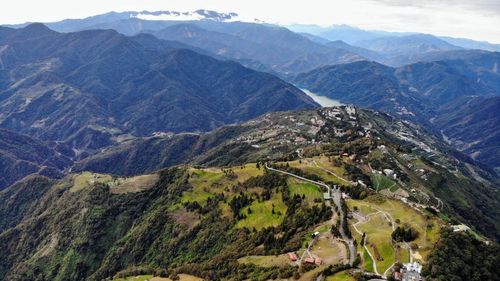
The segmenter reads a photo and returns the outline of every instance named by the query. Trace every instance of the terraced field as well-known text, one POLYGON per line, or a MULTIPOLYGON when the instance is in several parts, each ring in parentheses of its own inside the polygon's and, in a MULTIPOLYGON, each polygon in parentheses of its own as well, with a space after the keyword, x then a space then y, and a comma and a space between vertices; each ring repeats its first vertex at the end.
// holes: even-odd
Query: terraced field
POLYGON ((303 170, 309 173, 318 175, 326 181, 332 182, 340 185, 344 185, 348 184, 348 181, 344 180, 345 170, 342 166, 336 166, 332 164, 328 157, 322 156, 318 156, 316 157, 310 158, 292 161, 288 162, 291 167, 298 168, 303 170))
POLYGON ((373 186, 376 191, 380 191, 386 189, 390 189, 392 193, 393 192, 397 190, 399 188, 396 182, 392 179, 386 176, 379 174, 373 174, 371 177, 372 182, 373 186))
POLYGON ((73 185, 70 189, 70 192, 77 192, 93 184, 98 183, 107 183, 112 181, 113 177, 110 175, 93 173, 89 172, 83 172, 79 174, 77 174, 72 176, 73 181, 73 185))
POLYGON ((369 271, 370 272, 374 272, 374 269, 373 262, 370 256, 366 250, 364 248, 363 251, 363 257, 364 263, 363 265, 365 270, 369 271))
POLYGON ((334 265, 335 264, 344 263, 348 262, 348 254, 345 245, 341 242, 337 240, 333 240, 330 233, 326 235, 322 234, 313 245, 311 252, 312 254, 317 256, 321 258, 324 264, 330 264, 334 265))
POLYGON ((110 188, 111 193, 118 194, 131 193, 140 192, 146 190, 150 188, 157 182, 159 178, 158 174, 151 174, 149 175, 143 175, 134 177, 117 179, 116 182, 110 188))

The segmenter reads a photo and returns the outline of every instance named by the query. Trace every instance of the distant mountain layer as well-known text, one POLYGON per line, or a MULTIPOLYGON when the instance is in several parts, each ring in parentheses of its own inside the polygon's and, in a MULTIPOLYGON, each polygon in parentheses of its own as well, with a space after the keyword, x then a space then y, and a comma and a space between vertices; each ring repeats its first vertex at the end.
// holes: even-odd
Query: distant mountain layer
POLYGON ((440 130, 445 130, 450 133, 451 128, 462 126, 461 130, 454 130, 453 136, 456 147, 465 151, 480 161, 488 164, 494 168, 500 167, 500 162, 493 157, 489 157, 487 151, 498 149, 498 143, 492 142, 483 133, 489 130, 496 131, 500 130, 498 122, 492 122, 500 111, 496 103, 490 103, 488 107, 490 116, 476 111, 480 108, 474 101, 487 103, 486 98, 500 95, 500 75, 498 68, 500 61, 500 53, 494 53, 478 51, 467 51, 466 55, 461 51, 460 59, 452 55, 448 60, 417 63, 398 68, 393 68, 372 62, 361 62, 320 68, 310 72, 299 75, 292 81, 301 87, 340 101, 397 114, 404 118, 416 121, 440 135, 440 130), (446 127, 446 120, 453 120, 462 114, 466 116, 473 113, 476 117, 466 122, 460 122, 451 127, 446 127), (469 103, 463 103, 462 97, 476 96, 481 98, 474 99, 469 103), (488 124, 482 131, 481 124, 488 124), (467 111, 463 107, 470 107, 467 111))
POLYGON ((453 45, 432 35, 417 34, 411 35, 389 37, 384 37, 368 40, 359 41, 354 44, 357 46, 362 47, 378 53, 385 57, 379 61, 389 65, 398 66, 419 61, 416 58, 429 54, 448 51, 458 50, 462 48, 453 45))
MULTIPOLYGON (((280 74, 282 77, 308 71, 321 66, 359 61, 364 58, 396 67, 421 61, 427 55, 461 49, 481 49, 489 51, 500 51, 500 45, 460 38, 440 37, 427 34, 363 30, 345 25, 322 27, 311 25, 291 25, 287 28, 276 25, 267 24, 255 19, 245 19, 234 13, 219 13, 214 11, 199 10, 191 12, 161 11, 122 12, 118 13, 114 12, 89 17, 82 19, 69 19, 57 22, 46 23, 51 29, 62 32, 70 32, 97 29, 112 29, 126 35, 132 36, 141 33, 152 33, 163 39, 176 40, 195 46, 226 58, 236 60, 248 67, 261 71, 280 74), (342 41, 342 44, 329 42, 342 41)), ((23 27, 27 24, 21 24, 14 27, 23 27)))
POLYGON ((220 154, 220 157, 232 158, 232 153, 251 153, 253 149, 248 145, 244 144, 225 146, 223 144, 232 139, 236 138, 245 132, 252 129, 252 126, 242 126, 234 125, 220 128, 210 133, 200 134, 187 133, 134 139, 109 148, 101 152, 76 162, 73 167, 72 171, 76 172, 83 171, 91 171, 109 173, 120 175, 136 175, 156 171, 168 167, 190 162, 200 157, 200 155, 209 155, 214 148, 221 147, 225 147, 216 151, 224 151, 225 156, 220 154), (120 163, 118 166, 114 163, 120 163))
MULTIPOLYGON (((295 32, 308 33, 333 41, 341 40, 353 45, 357 45, 358 42, 363 41, 369 41, 377 39, 387 40, 386 39, 392 40, 396 37, 401 37, 411 35, 423 35, 418 33, 400 32, 389 32, 377 30, 366 30, 346 25, 336 25, 328 27, 322 27, 314 25, 305 25, 298 24, 286 26, 295 32)), ((446 42, 455 46, 467 49, 479 49, 489 51, 500 51, 500 44, 494 44, 483 41, 478 41, 462 38, 455 38, 447 36, 436 37, 446 42)))
POLYGON ((316 103, 295 87, 269 74, 254 71, 233 62, 221 61, 184 49, 178 49, 180 43, 171 43, 142 35, 130 38, 109 30, 86 31, 63 34, 52 31, 40 24, 34 24, 21 29, 0 28, 0 58, 2 70, 0 74, 0 127, 17 131, 43 140, 65 142, 79 155, 114 143, 120 135, 148 136, 157 131, 170 131, 174 132, 211 130, 223 124, 244 121, 267 112, 316 107, 316 103))
POLYGON ((267 69, 284 74, 306 71, 322 65, 345 63, 362 59, 363 57, 344 48, 338 48, 334 46, 327 46, 290 31, 282 27, 268 25, 236 22, 232 23, 205 22, 204 21, 175 24, 152 33, 160 39, 175 40, 207 50, 218 55, 244 62, 250 60, 266 66, 267 69))
POLYGON ((239 21, 237 15, 233 13, 227 14, 210 11, 199 10, 194 12, 182 13, 166 11, 152 12, 134 12, 110 13, 82 19, 68 20, 46 24, 55 31, 68 32, 96 29, 112 29, 125 35, 132 36, 141 33, 151 33, 162 39, 175 40, 189 44, 226 58, 236 60, 249 67, 259 70, 279 73, 283 75, 308 71, 320 66, 356 61, 363 59, 361 55, 342 48, 324 45, 280 26, 260 23, 256 21, 247 22, 239 21))

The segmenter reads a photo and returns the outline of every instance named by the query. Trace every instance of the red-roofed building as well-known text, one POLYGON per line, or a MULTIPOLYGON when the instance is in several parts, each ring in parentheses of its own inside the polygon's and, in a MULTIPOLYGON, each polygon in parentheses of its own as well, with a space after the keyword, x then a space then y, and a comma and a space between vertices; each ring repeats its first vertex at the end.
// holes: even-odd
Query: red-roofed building
POLYGON ((322 263, 322 262, 321 258, 317 257, 315 260, 315 264, 317 265, 321 265, 322 263))
POLYGON ((307 257, 304 261, 304 263, 309 264, 313 264, 315 263, 315 259, 310 257, 308 259, 307 257))
POLYGON ((288 253, 288 255, 291 261, 297 261, 298 259, 297 255, 293 252, 289 252, 291 253, 288 253))

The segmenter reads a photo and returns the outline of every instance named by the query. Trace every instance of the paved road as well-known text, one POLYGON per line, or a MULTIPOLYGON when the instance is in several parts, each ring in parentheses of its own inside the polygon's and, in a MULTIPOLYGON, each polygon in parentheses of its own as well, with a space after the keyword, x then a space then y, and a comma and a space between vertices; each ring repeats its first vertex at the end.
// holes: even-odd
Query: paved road
MULTIPOLYGON (((341 222, 339 231, 342 237, 345 241, 347 241, 349 253, 349 265, 353 266, 356 256, 356 249, 352 240, 348 238, 348 237, 342 223, 341 222)), ((340 190, 337 188, 333 190, 333 201, 337 207, 339 211, 340 221, 343 222, 346 215, 343 211, 342 209, 341 200, 341 194, 340 190)), ((336 212, 334 211, 332 207, 332 211, 336 212)))
MULTIPOLYGON (((356 256, 356 249, 352 240, 348 238, 346 233, 343 227, 342 222, 339 230, 343 240, 347 241, 347 244, 349 252, 349 265, 353 266, 356 256)), ((324 183, 311 180, 294 174, 269 167, 267 163, 265 165, 266 169, 291 176, 326 188, 328 191, 331 187, 324 183)), ((341 191, 337 188, 332 189, 333 197, 333 201, 339 211, 340 217, 341 222, 343 221, 346 214, 343 212, 341 202, 341 191)), ((335 214, 334 208, 332 207, 333 214, 335 214)))
POLYGON ((269 167, 266 162, 265 166, 266 168, 266 169, 280 173, 300 179, 320 186, 324 187, 328 190, 331 189, 329 188, 331 187, 324 183, 311 180, 285 171, 283 171, 269 167))

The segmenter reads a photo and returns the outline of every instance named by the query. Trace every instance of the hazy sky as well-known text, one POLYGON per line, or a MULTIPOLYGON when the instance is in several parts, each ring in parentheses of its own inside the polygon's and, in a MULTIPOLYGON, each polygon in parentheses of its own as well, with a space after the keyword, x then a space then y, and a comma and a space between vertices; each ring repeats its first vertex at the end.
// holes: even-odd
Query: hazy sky
POLYGON ((38 21, 43 22, 60 20, 66 18, 81 18, 111 11, 169 10, 184 11, 190 11, 198 9, 208 9, 224 12, 235 12, 245 17, 262 19, 267 22, 284 24, 297 23, 319 24, 324 26, 334 24, 347 24, 366 29, 375 29, 391 31, 410 31, 469 38, 479 40, 485 40, 495 43, 500 43, 500 0, 347 0, 343 1, 333 0, 191 0, 36 0, 1 0, 0 9, 0 23, 19 23, 27 21, 38 21))

